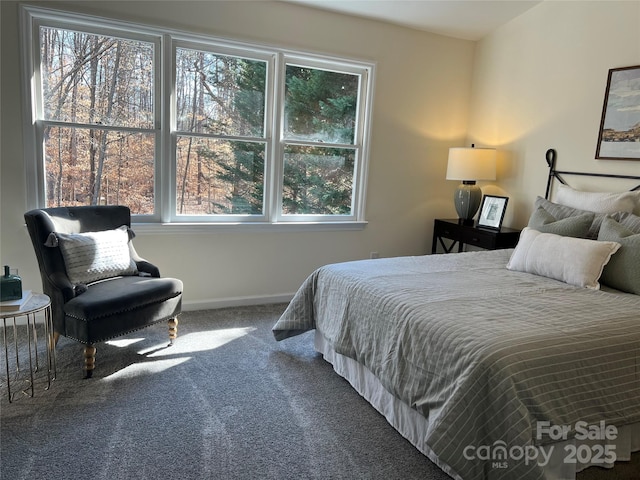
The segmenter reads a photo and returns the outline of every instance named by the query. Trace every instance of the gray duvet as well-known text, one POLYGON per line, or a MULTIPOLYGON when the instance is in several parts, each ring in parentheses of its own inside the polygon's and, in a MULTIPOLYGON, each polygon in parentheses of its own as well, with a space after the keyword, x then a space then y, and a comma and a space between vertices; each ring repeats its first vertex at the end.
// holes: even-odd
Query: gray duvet
POLYGON ((425 446, 464 480, 491 478, 519 479, 540 478, 545 455, 559 439, 541 425, 563 429, 563 435, 571 439, 584 424, 620 426, 640 421, 640 296, 572 287, 559 281, 505 269, 510 250, 346 262, 322 267, 307 278, 273 329, 277 341, 316 328, 338 353, 354 359, 369 369, 389 392, 425 416, 429 423, 425 446))

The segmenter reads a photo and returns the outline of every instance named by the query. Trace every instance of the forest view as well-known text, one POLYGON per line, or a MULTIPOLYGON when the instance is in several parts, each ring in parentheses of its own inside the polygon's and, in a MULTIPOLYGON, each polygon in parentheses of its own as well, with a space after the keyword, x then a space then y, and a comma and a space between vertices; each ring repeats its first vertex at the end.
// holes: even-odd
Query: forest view
MULTIPOLYGON (((266 116, 268 65, 266 61, 180 47, 175 49, 174 84, 171 107, 175 123, 171 137, 175 155, 175 214, 182 215, 264 214, 267 162, 280 162, 282 214, 351 214, 356 152, 355 136, 359 83, 359 75, 295 65, 286 65, 281 142, 278 149, 283 158, 270 160, 271 152, 266 126, 272 121, 266 116)), ((40 62, 42 89, 46 206, 116 204, 129 205, 133 214, 154 214, 156 195, 156 161, 170 156, 162 150, 159 108, 155 43, 49 27, 40 27, 40 62)))

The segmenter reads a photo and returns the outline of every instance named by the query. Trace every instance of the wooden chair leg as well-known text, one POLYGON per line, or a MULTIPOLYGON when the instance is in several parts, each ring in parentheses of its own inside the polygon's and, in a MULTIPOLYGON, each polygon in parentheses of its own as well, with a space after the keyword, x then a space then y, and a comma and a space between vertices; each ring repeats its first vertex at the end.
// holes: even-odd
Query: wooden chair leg
POLYGON ((177 338, 177 334, 178 318, 176 317, 168 320, 169 332, 169 345, 172 345, 174 340, 177 338))
POLYGON ((85 345, 84 354, 84 360, 85 364, 84 368, 85 372, 85 379, 91 378, 93 371, 95 367, 95 362, 96 348, 91 344, 85 345))

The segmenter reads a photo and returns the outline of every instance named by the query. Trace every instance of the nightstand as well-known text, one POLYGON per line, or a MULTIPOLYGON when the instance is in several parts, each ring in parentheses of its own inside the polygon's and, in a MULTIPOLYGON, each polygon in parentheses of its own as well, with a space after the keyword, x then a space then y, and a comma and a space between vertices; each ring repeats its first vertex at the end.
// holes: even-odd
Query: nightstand
POLYGON ((515 247, 519 239, 521 230, 503 227, 500 230, 478 227, 475 221, 466 223, 458 219, 435 219, 434 224, 432 248, 432 253, 436 253, 438 241, 444 249, 446 253, 451 253, 457 242, 458 245, 458 252, 462 252, 464 244, 472 245, 478 247, 491 250, 510 248, 515 247), (443 240, 446 238, 453 241, 448 247, 443 240))

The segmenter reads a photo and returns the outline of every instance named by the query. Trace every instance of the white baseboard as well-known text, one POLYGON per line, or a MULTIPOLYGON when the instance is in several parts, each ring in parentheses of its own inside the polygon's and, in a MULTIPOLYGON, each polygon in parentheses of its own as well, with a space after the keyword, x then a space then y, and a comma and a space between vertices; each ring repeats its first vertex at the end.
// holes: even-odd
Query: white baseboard
MULTIPOLYGON (((182 306, 182 311, 190 311, 214 309, 247 306, 262 305, 280 303, 287 303, 293 298, 294 294, 280 294, 276 295, 258 296, 234 297, 210 300, 190 301, 183 301, 182 306)), ((26 325, 26 316, 18 316, 15 321, 17 326, 26 325)), ((44 315, 40 313, 35 315, 35 322, 39 324, 44 322, 44 315)), ((13 324, 13 319, 6 319, 7 328, 12 328, 13 324)), ((0 327, 4 326, 0 320, 0 327)))
POLYGON ((192 311, 199 310, 216 309, 234 307, 259 305, 281 303, 287 303, 292 299, 294 294, 283 294, 260 296, 232 297, 228 298, 206 300, 188 301, 183 300, 182 307, 182 311, 192 311))

